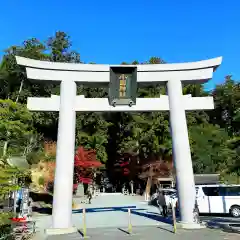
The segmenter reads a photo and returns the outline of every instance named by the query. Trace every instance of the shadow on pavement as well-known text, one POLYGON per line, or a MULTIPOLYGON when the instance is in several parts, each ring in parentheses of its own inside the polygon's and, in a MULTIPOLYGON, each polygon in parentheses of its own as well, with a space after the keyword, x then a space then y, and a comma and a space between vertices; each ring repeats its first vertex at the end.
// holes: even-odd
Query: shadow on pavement
MULTIPOLYGON (((136 209, 136 206, 125 206, 121 207, 106 207, 90 208, 85 208, 85 209, 87 213, 102 212, 115 211, 119 211, 123 209, 126 209, 128 212, 129 207, 131 209, 136 209)), ((71 212, 76 213, 82 213, 82 208, 80 209, 73 209, 73 211, 71 212)), ((142 210, 146 210, 144 209, 139 209, 142 210)))
POLYGON ((117 228, 118 230, 128 235, 131 235, 129 232, 121 228, 117 228))
POLYGON ((204 221, 208 221, 216 223, 233 223, 240 224, 240 219, 234 219, 220 218, 222 219, 218 218, 213 218, 211 219, 207 218, 203 219, 205 218, 200 218, 204 221))
POLYGON ((211 229, 217 229, 221 230, 225 232, 232 233, 240 233, 240 219, 226 218, 226 216, 225 215, 210 215, 202 217, 201 216, 201 220, 205 222, 206 222, 206 226, 211 229), (220 218, 219 216, 220 216, 222 217, 220 218))
POLYGON ((224 231, 222 232, 233 233, 240 233, 240 227, 234 228, 236 227, 233 227, 228 224, 214 223, 215 224, 211 223, 207 223, 207 228, 212 229, 216 229, 224 231))
POLYGON ((35 212, 42 214, 46 214, 51 215, 52 213, 52 208, 46 207, 32 207, 32 211, 35 212))
MULTIPOLYGON (((133 209, 135 210, 131 210, 131 212, 132 214, 148 218, 152 220, 169 224, 172 224, 172 219, 173 218, 169 217, 166 218, 157 213, 147 212, 139 212, 137 211, 141 209, 133 209)), ((129 210, 125 209, 121 209, 121 211, 127 212, 129 210)))
POLYGON ((157 228, 171 233, 175 233, 174 232, 173 230, 169 230, 169 229, 158 226, 157 228))
MULTIPOLYGON (((125 206, 123 207, 111 207, 93 208, 86 208, 86 212, 88 213, 103 212, 115 211, 119 211, 123 209, 127 209, 127 212, 129 208, 134 209, 137 207, 135 206, 125 206)), ((35 212, 42 214, 52 214, 52 208, 48 207, 38 207, 34 206, 33 208, 32 206, 32 211, 35 212)), ((78 213, 82 213, 83 210, 81 209, 77 209, 72 211, 73 214, 78 213)), ((137 209, 140 210, 146 210, 144 209, 137 209)))
MULTIPOLYGON (((89 213, 99 212, 118 211, 126 212, 127 213, 129 208, 131 209, 131 213, 135 215, 141 216, 153 220, 160 222, 166 223, 168 224, 172 224, 172 217, 170 216, 166 218, 157 213, 153 212, 141 212, 139 211, 143 211, 148 209, 140 208, 136 208, 136 206, 126 206, 122 207, 111 207, 93 208, 86 208, 86 212, 89 213)), ((79 210, 73 210, 73 213, 82 213, 82 209, 77 209, 79 210)))
POLYGON ((47 204, 52 204, 53 200, 53 196, 47 193, 42 193, 30 192, 29 195, 30 198, 32 198, 33 202, 43 202, 47 204))

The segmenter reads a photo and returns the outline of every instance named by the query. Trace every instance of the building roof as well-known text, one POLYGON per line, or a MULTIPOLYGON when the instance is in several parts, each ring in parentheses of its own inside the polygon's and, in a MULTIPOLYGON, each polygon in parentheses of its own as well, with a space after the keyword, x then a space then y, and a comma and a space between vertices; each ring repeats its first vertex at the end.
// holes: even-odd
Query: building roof
POLYGON ((219 179, 220 175, 218 174, 196 174, 194 175, 195 183, 196 185, 205 184, 217 184, 219 183, 219 179))
MULTIPOLYGON (((219 180, 220 176, 219 174, 195 174, 194 176, 195 184, 198 185, 204 185, 215 184, 219 184, 219 180)), ((157 179, 160 181, 172 181, 175 179, 170 177, 169 178, 161 177, 160 177, 157 179)))

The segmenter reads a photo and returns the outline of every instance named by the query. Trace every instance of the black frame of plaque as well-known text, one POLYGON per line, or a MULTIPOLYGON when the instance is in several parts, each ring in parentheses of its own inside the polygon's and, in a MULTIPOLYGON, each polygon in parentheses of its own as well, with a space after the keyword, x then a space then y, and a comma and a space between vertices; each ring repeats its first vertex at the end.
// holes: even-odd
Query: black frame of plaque
POLYGON ((109 104, 113 106, 122 105, 127 105, 131 106, 136 104, 137 84, 137 67, 131 66, 112 66, 114 67, 110 67, 110 75, 109 94, 109 104), (131 75, 130 90, 128 94, 128 95, 123 97, 119 96, 120 86, 120 82, 118 77, 120 74, 124 74, 131 75))

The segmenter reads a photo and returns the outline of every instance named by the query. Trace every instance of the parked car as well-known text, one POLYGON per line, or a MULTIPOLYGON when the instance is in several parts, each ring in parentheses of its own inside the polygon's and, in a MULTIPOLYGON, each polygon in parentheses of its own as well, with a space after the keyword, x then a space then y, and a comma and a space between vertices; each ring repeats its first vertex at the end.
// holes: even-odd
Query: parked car
MULTIPOLYGON (((170 197, 175 194, 176 194, 176 189, 172 189, 168 188, 170 189, 158 189, 159 191, 163 191, 165 194, 166 203, 168 207, 171 207, 172 198, 170 197)), ((157 201, 158 193, 154 193, 151 197, 150 202, 151 205, 153 205, 157 206, 157 201)))
POLYGON ((175 193, 173 193, 170 197, 170 206, 169 206, 171 209, 172 205, 177 209, 178 209, 178 196, 176 191, 175 193))
MULTIPOLYGON (((237 217, 236 218, 240 217, 240 185, 197 185, 196 188, 196 198, 199 211, 199 213, 208 213, 215 214, 213 213, 222 214, 229 214, 233 217, 237 217)), ((177 194, 173 194, 172 196, 171 194, 171 203, 176 207, 178 207, 178 199, 177 194)))

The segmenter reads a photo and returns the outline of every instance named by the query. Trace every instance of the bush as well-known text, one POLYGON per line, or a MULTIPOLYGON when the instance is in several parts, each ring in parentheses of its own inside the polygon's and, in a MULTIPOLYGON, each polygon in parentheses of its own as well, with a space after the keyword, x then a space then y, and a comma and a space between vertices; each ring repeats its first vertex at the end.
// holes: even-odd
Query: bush
POLYGON ((10 222, 11 224, 10 218, 13 216, 12 213, 0 213, 0 239, 2 240, 9 239, 7 240, 13 239, 10 235, 12 231, 11 230, 11 226, 10 222))
POLYGON ((1 225, 10 224, 11 222, 10 218, 14 217, 13 216, 13 214, 11 213, 6 213, 2 212, 4 213, 0 213, 0 227, 1 225))
POLYGON ((29 165, 31 165, 39 163, 42 158, 44 158, 44 153, 39 151, 37 152, 32 152, 28 153, 27 157, 27 161, 29 165))
POLYGON ((8 240, 13 239, 13 236, 10 235, 12 231, 11 230, 11 225, 9 224, 3 224, 5 225, 1 225, 0 228, 0 236, 1 240, 6 240, 4 239, 8 240))

